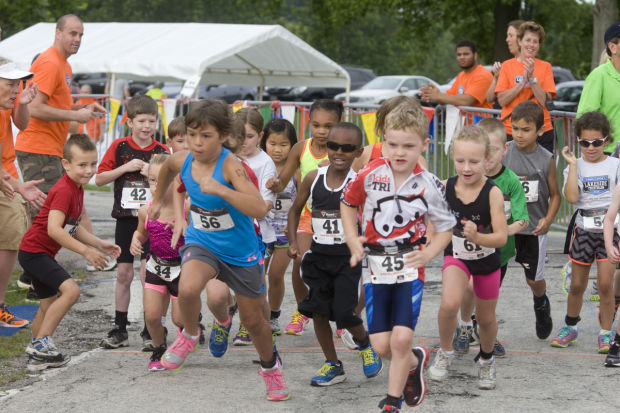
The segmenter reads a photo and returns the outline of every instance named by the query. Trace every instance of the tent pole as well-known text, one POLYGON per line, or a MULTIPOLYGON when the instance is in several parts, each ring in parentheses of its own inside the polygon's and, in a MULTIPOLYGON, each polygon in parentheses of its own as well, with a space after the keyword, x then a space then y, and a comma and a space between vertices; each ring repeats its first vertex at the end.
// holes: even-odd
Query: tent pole
POLYGON ((262 100, 264 85, 265 87, 265 79, 264 74, 262 70, 240 55, 239 54, 235 54, 235 56, 252 68, 258 72, 261 78, 261 83, 259 87, 259 95, 257 100, 262 100))

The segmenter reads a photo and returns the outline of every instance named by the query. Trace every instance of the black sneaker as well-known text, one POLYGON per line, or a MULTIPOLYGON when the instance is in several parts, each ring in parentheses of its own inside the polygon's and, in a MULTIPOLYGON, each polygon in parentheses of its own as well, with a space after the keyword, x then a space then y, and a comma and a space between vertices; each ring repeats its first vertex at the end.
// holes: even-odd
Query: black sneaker
POLYGON ((543 306, 536 308, 535 306, 534 308, 536 319, 536 334, 539 339, 547 339, 552 332, 553 326, 552 319, 550 315, 550 303, 547 297, 543 306))
POLYGON ((26 301, 39 301, 39 297, 38 295, 32 287, 29 287, 28 291, 26 295, 26 301))
POLYGON ((424 375, 424 370, 429 358, 428 350, 423 347, 415 347, 412 351, 418 362, 418 366, 409 372, 405 385, 403 393, 405 403, 409 406, 417 406, 421 404, 423 400, 427 390, 424 375))
POLYGON ((23 272, 22 273, 16 282, 17 286, 21 289, 30 289, 32 280, 23 272))
POLYGON ((154 347, 152 339, 148 330, 145 325, 143 330, 140 334, 141 337, 143 342, 142 347, 142 351, 145 352, 151 352, 153 351, 155 347, 154 347))
POLYGON ((382 413, 399 413, 400 409, 396 406, 387 403, 387 398, 384 398, 384 399, 380 401, 378 407, 382 409, 382 413))
POLYGON ((34 355, 28 355, 27 365, 26 366, 29 371, 34 372, 40 371, 44 370, 48 368, 56 368, 61 367, 67 364, 72 358, 68 355, 58 354, 57 356, 53 356, 45 357, 34 355))
POLYGON ((100 346, 107 349, 116 349, 116 348, 129 346, 128 341, 128 333, 126 329, 122 329, 118 326, 115 326, 115 328, 108 332, 107 338, 102 339, 100 346))
POLYGON ((616 342, 614 342, 610 348, 608 353, 605 359, 605 366, 608 367, 620 367, 620 344, 616 342))
POLYGON ((205 330, 205 326, 201 323, 199 323, 200 332, 199 337, 199 344, 203 345, 206 341, 204 332, 205 330))

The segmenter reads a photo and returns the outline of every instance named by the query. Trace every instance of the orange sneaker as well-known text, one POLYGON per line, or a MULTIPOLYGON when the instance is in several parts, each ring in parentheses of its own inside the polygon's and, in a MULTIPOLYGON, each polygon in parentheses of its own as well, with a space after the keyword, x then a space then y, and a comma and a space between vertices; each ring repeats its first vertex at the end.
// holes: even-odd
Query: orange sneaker
POLYGON ((21 328, 27 326, 29 323, 29 321, 18 317, 11 313, 7 306, 4 304, 0 304, 0 327, 21 328))

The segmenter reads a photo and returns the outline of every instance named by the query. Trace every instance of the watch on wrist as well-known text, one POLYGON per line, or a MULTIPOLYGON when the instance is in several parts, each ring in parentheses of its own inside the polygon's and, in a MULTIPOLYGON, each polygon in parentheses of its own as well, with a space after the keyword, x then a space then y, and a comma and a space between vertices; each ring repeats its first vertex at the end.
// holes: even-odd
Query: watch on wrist
POLYGON ((531 81, 530 83, 535 84, 539 83, 538 82, 537 78, 535 76, 531 81))

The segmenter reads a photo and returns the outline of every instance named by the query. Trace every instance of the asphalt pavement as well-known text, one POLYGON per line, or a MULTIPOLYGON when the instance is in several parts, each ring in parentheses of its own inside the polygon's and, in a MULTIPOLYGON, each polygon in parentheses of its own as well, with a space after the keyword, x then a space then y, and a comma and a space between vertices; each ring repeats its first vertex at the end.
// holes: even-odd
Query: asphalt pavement
MULTIPOLYGON (((291 393, 290 400, 282 402, 266 401, 264 381, 258 375, 257 356, 253 348, 231 346, 223 358, 213 358, 206 344, 190 355, 181 371, 147 372, 148 354, 140 352, 141 304, 140 284, 136 279, 132 286, 132 303, 129 316, 135 325, 130 333, 130 347, 114 350, 72 351, 72 360, 66 368, 50 370, 0 395, 0 412, 126 411, 237 412, 376 412, 378 402, 386 395, 388 361, 379 377, 368 379, 364 377, 360 358, 336 339, 338 353, 347 374, 346 382, 329 387, 310 387, 310 379, 323 363, 324 359, 311 326, 302 336, 279 336, 277 343, 283 360, 285 377, 291 393)), ((497 389, 490 391, 477 390, 473 359, 478 347, 472 348, 469 354, 457 357, 448 380, 440 384, 427 380, 429 390, 424 401, 417 411, 467 412, 560 411, 617 411, 620 407, 620 369, 603 367, 604 356, 597 354, 597 303, 588 300, 590 287, 586 295, 579 326, 579 341, 565 350, 550 347, 550 340, 563 324, 567 297, 562 289, 561 269, 567 259, 561 252, 565 234, 550 233, 546 276, 554 323, 553 335, 546 341, 536 338, 532 296, 520 267, 511 261, 501 292, 497 309, 499 336, 507 350, 507 356, 496 359, 497 389)), ((437 315, 441 294, 441 260, 435 259, 428 267, 422 309, 416 333, 415 344, 430 347, 432 362, 438 344, 437 315)), ((104 313, 109 320, 113 316, 114 272, 88 274, 82 296, 74 308, 74 314, 104 313)), ((87 191, 86 204, 97 234, 112 240, 114 223, 109 214, 112 194, 87 191)), ((280 325, 285 326, 295 308, 291 286, 288 282, 280 325)), ((60 261, 79 265, 80 258, 69 252, 63 252, 60 261)), ((234 317, 232 335, 238 330, 238 317, 234 317)), ((172 333, 174 329, 168 316, 168 328, 172 333)), ((102 325, 99 331, 105 331, 110 325, 102 325)), ((89 348, 98 340, 93 336, 89 348)), ((403 411, 414 411, 405 406, 403 411)), ((209 314, 205 321, 212 322, 209 314)))

